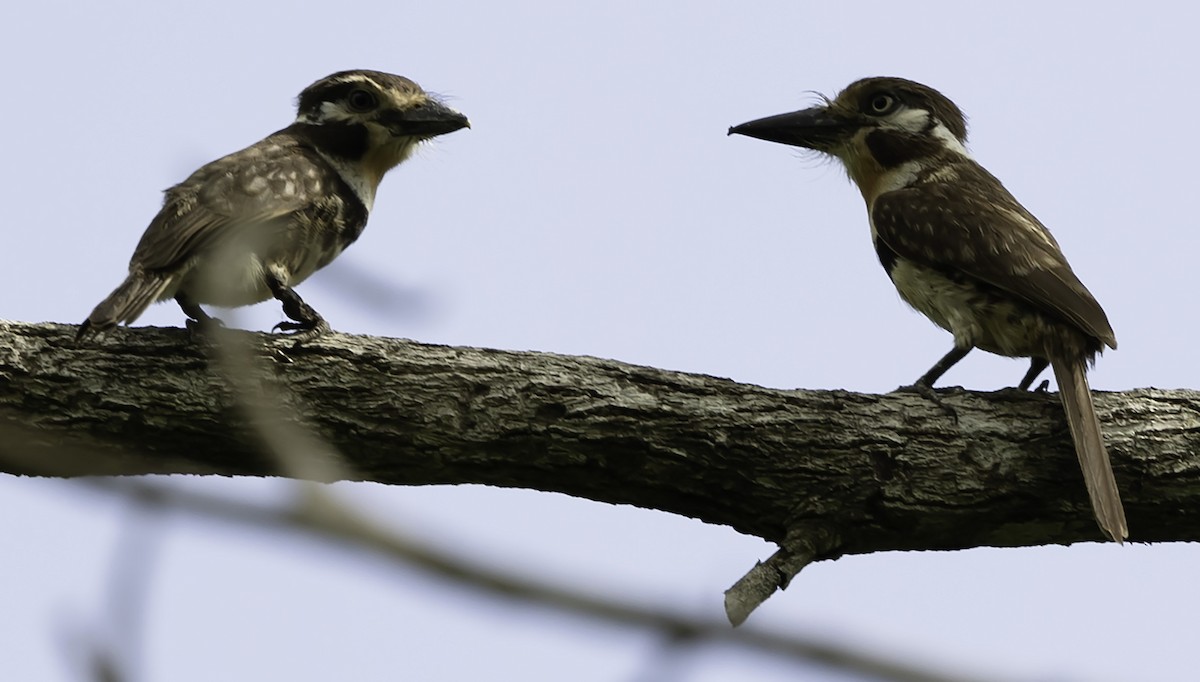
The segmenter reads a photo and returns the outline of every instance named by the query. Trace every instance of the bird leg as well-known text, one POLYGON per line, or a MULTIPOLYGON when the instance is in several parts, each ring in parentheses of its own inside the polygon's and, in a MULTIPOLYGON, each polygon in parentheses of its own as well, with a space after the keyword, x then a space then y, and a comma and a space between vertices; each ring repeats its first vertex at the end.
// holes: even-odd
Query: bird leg
MULTIPOLYGON (((1048 360, 1038 357, 1032 357, 1030 367, 1018 385, 1018 390, 1028 390, 1036 379, 1046 368, 1049 364, 1048 360)), ((1048 387, 1048 382, 1044 382, 1033 392, 1045 392, 1048 387)))
POLYGON ((294 332, 296 336, 306 339, 321 335, 330 331, 328 323, 291 288, 283 283, 279 278, 272 274, 267 274, 266 281, 274 297, 282 303, 283 312, 291 321, 283 321, 275 325, 272 330, 280 330, 286 332, 294 332))
POLYGON ((214 329, 224 327, 222 321, 209 315, 194 301, 181 293, 175 296, 175 300, 189 319, 185 323, 186 328, 191 336, 195 337, 209 332, 214 329))
POLYGON ((935 404, 942 411, 957 423, 958 418, 956 410, 945 403, 933 388, 933 384, 949 369, 969 353, 972 347, 960 348, 956 346, 942 358, 912 385, 899 388, 898 391, 915 393, 935 404))
POLYGON ((947 371, 961 360, 971 351, 972 347, 961 348, 956 346, 938 361, 923 375, 915 382, 914 386, 919 387, 932 388, 933 384, 947 371))

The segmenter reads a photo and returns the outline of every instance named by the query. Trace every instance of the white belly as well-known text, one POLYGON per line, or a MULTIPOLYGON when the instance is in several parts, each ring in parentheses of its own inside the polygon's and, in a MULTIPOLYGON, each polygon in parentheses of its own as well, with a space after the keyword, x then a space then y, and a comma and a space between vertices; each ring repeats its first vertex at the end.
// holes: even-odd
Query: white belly
POLYGON ((903 300, 941 327, 954 334, 956 347, 965 348, 976 347, 1005 356, 1024 357, 1044 354, 1046 326, 1040 314, 995 290, 964 281, 958 281, 938 271, 918 265, 901 258, 897 260, 890 274, 894 284, 903 300))
POLYGON ((219 252, 214 252, 195 260, 186 270, 177 285, 164 292, 163 299, 170 298, 181 291, 197 303, 227 307, 238 307, 258 303, 272 298, 273 294, 267 284, 268 271, 275 273, 287 286, 296 286, 305 280, 319 268, 318 253, 310 253, 304 258, 297 258, 295 263, 265 263, 253 253, 228 254, 218 257, 219 252))

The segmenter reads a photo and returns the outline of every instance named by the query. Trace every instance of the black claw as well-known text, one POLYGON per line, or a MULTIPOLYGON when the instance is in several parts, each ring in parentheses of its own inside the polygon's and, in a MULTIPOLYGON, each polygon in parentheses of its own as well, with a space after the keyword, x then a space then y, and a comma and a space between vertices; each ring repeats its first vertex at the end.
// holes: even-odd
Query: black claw
POLYGON ((279 331, 292 334, 309 333, 314 333, 319 334, 328 333, 331 329, 327 322, 323 319, 319 317, 315 320, 297 321, 281 321, 272 327, 272 331, 279 331))
POLYGON ((275 298, 282 303, 283 312, 290 320, 281 321, 272 328, 273 332, 277 330, 287 334, 299 344, 332 331, 329 324, 291 288, 285 285, 276 277, 268 274, 267 283, 275 298))
POLYGON ((282 321, 273 327, 271 331, 280 330, 282 336, 294 342, 292 347, 294 348, 313 340, 330 332, 332 328, 322 319, 318 318, 315 322, 311 321, 305 322, 282 321))

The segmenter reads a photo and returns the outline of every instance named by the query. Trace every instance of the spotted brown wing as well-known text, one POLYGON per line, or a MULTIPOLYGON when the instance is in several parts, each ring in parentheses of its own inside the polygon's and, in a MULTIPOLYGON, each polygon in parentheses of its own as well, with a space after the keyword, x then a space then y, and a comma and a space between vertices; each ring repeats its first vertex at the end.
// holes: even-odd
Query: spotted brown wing
POLYGON ((1103 309, 1073 272, 1054 239, 1040 222, 1020 205, 990 174, 976 166, 977 178, 958 178, 971 182, 927 183, 884 193, 875 200, 870 216, 878 238, 899 256, 928 267, 968 275, 1017 296, 1034 307, 1064 319, 1115 349, 1116 339, 1103 309))
POLYGON ((234 235, 243 238, 254 237, 246 231, 262 231, 262 242, 267 244, 269 230, 288 230, 292 216, 307 209, 320 198, 332 172, 313 159, 311 151, 298 146, 290 136, 280 133, 249 147, 203 166, 183 182, 167 191, 164 206, 148 226, 131 259, 131 266, 150 270, 175 268, 234 235))

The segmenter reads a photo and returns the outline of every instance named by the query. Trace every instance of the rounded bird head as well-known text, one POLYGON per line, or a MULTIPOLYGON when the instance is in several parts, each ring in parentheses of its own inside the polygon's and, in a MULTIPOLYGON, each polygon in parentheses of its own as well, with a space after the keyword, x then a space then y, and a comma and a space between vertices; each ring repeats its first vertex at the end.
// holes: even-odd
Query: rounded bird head
POLYGON ((827 98, 818 106, 755 120, 730 128, 729 132, 818 151, 839 159, 870 205, 877 193, 905 185, 919 169, 944 165, 946 159, 968 157, 966 117, 956 104, 933 88, 905 79, 893 77, 869 77, 854 82, 832 99, 827 98))
POLYGON ((298 98, 297 116, 294 126, 302 128, 316 143, 316 147, 339 165, 352 167, 374 189, 386 172, 408 158, 420 142, 470 126, 466 116, 448 107, 408 78, 383 72, 367 70, 350 70, 336 73, 319 80, 303 90, 298 98))
POLYGON ((320 125, 358 125, 385 132, 393 136, 426 139, 469 127, 468 118, 444 105, 413 81, 401 76, 371 70, 351 70, 336 73, 321 79, 304 89, 298 97, 297 123, 320 125))
POLYGON ((967 139, 966 116, 952 101, 933 88, 905 79, 893 77, 871 77, 858 80, 845 88, 833 99, 825 98, 823 105, 755 120, 730 128, 729 132, 818 151, 842 157, 848 149, 875 131, 906 138, 910 144, 924 141, 942 146, 963 147, 967 139))

